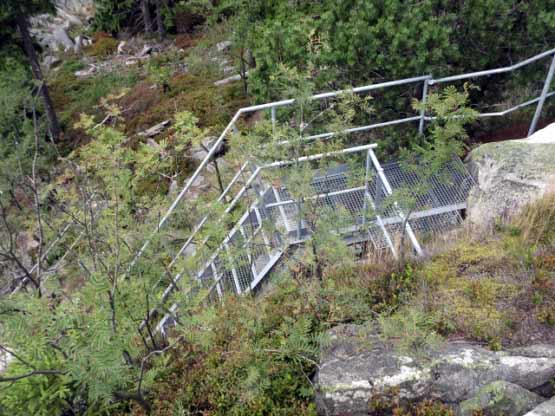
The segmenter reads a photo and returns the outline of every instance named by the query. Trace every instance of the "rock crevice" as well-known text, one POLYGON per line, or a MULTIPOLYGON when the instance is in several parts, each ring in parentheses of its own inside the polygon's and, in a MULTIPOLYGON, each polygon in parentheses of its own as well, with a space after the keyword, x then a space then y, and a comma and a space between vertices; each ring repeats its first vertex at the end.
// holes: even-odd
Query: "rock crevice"
POLYGON ((352 325, 336 327, 330 331, 331 346, 322 352, 320 369, 314 379, 318 388, 317 405, 321 414, 338 415, 366 415, 373 398, 388 395, 394 390, 402 402, 413 402, 425 399, 437 400, 455 407, 468 400, 474 400, 471 404, 483 400, 483 396, 494 388, 502 392, 521 392, 518 396, 508 393, 506 394, 523 400, 512 404, 500 399, 500 405, 529 410, 545 399, 533 392, 552 380, 555 376, 555 346, 539 345, 505 351, 493 352, 479 345, 463 342, 448 342, 436 350, 429 350, 414 356, 400 353, 374 335, 366 335, 364 328, 352 325), (486 393, 480 390, 485 388, 486 393), (492 383, 498 383, 488 387, 492 383))

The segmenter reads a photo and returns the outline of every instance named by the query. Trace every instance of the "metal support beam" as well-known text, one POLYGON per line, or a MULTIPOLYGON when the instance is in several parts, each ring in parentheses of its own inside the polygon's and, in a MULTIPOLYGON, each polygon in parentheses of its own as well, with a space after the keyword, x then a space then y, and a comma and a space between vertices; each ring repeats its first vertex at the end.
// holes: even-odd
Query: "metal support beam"
MULTIPOLYGON (((392 188, 387 178, 384 173, 380 163, 372 149, 369 150, 369 151, 375 168, 388 194, 392 196, 392 188)), ((408 221, 407 222, 406 227, 406 231, 413 246, 416 252, 421 257, 424 253, 408 221)), ((398 212, 400 217, 404 219, 404 214, 398 206, 397 202, 395 202, 394 205, 398 212)))
MULTIPOLYGON (((237 294, 240 295, 242 292, 239 281, 238 275, 236 269, 232 265, 231 269, 237 294)), ((224 244, 224 245, 228 259, 232 261, 230 250, 228 244, 224 244)))
MULTIPOLYGON (((368 194, 369 196, 369 188, 370 170, 371 160, 370 151, 367 152, 367 153, 365 165, 365 176, 364 185, 365 195, 368 194)), ((364 198, 363 209, 362 224, 366 224, 366 218, 368 207, 368 198, 364 198)))
POLYGON ((422 107, 420 113, 419 130, 419 134, 423 136, 424 130, 424 125, 425 121, 426 111, 425 107, 427 102, 427 98, 429 82, 429 79, 425 79, 423 85, 423 90, 421 103, 422 107))
POLYGON ((546 77, 539 101, 532 121, 528 133, 528 137, 532 135, 535 131, 540 118, 543 107, 552 81, 555 70, 555 55, 554 55, 546 77))
POLYGON ((271 114, 272 130, 274 137, 276 133, 276 107, 271 107, 271 114))

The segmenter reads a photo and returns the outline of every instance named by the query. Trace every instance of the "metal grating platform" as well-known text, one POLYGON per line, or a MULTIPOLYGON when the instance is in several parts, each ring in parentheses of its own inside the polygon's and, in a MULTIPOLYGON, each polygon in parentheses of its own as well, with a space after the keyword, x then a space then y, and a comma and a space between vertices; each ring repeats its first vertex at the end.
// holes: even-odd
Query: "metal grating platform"
MULTIPOLYGON (((258 195, 212 255, 204 262, 197 275, 198 282, 208 291, 208 302, 216 301, 226 295, 239 295, 254 290, 289 247, 298 245, 311 238, 312 231, 308 212, 329 212, 342 217, 335 226, 335 231, 351 244, 367 241, 374 250, 390 250, 395 257, 403 233, 405 242, 413 247, 417 254, 423 253, 418 239, 448 230, 459 225, 462 220, 460 213, 466 206, 466 199, 473 183, 472 179, 459 158, 455 157, 445 165, 442 172, 423 184, 417 175, 403 169, 399 163, 389 163, 381 167, 372 149, 376 145, 368 145, 353 149, 353 153, 361 150, 367 152, 363 167, 364 175, 357 175, 351 171, 352 164, 338 164, 324 171, 314 170, 306 192, 300 200, 295 200, 288 188, 288 172, 277 162, 281 176, 279 181, 269 184, 258 180, 255 190, 258 195), (394 191, 401 189, 410 191, 415 189, 417 184, 427 191, 414 194, 416 202, 405 224, 405 214, 397 202, 391 200, 394 191)), ((177 319, 177 303, 170 309, 174 312, 165 316, 157 328, 162 330, 177 319)), ((254 183, 259 170, 246 182, 254 183)))

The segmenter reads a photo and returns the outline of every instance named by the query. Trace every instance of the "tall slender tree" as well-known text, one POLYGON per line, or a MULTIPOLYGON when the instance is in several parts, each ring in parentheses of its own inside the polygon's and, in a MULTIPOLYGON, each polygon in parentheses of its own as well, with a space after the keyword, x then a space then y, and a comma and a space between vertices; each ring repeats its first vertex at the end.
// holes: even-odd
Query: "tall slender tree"
POLYGON ((21 47, 27 58, 30 64, 31 71, 38 84, 38 91, 43 100, 44 108, 48 122, 50 134, 53 140, 57 140, 60 136, 61 131, 57 116, 49 93, 48 87, 45 81, 35 48, 30 34, 28 21, 29 17, 38 14, 55 12, 55 8, 52 0, 2 0, 0 3, 0 30, 5 38, 21 47))
POLYGON ((163 15, 165 4, 164 0, 155 0, 156 8, 156 17, 157 31, 160 38, 163 38, 165 35, 164 16, 163 15))
POLYGON ((150 11, 150 7, 149 0, 141 0, 141 8, 145 30, 145 33, 151 33, 152 31, 153 24, 152 23, 152 19, 150 11))

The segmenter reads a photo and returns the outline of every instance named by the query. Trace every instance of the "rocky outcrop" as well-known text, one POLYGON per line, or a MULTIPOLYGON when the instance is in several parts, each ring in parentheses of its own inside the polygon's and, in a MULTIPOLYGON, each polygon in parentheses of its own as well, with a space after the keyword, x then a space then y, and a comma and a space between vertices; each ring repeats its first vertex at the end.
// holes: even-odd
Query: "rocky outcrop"
POLYGON ((555 191, 555 123, 538 132, 528 139, 484 144, 473 151, 470 156, 469 168, 476 181, 476 185, 471 192, 468 201, 468 217, 472 223, 484 226, 492 225, 498 218, 506 218, 518 212, 521 207, 542 197, 546 194, 555 191))
POLYGON ((36 16, 31 19, 31 32, 34 37, 45 50, 48 57, 48 52, 55 52, 61 49, 65 51, 74 50, 81 47, 85 41, 81 38, 77 42, 69 36, 70 29, 87 25, 94 15, 94 0, 55 0, 56 11, 56 15, 45 14, 36 16))
POLYGON ((376 336, 366 334, 364 328, 352 325, 345 325, 330 330, 331 345, 322 352, 320 366, 314 380, 318 391, 316 401, 320 414, 337 415, 367 415, 371 398, 386 396, 396 389, 400 401, 413 402, 425 399, 433 399, 455 406, 479 394, 480 389, 494 382, 508 382, 530 392, 539 391, 555 376, 555 346, 542 345, 499 352, 493 352, 481 346, 463 342, 448 342, 439 349, 426 351, 423 355, 402 354, 376 336))

